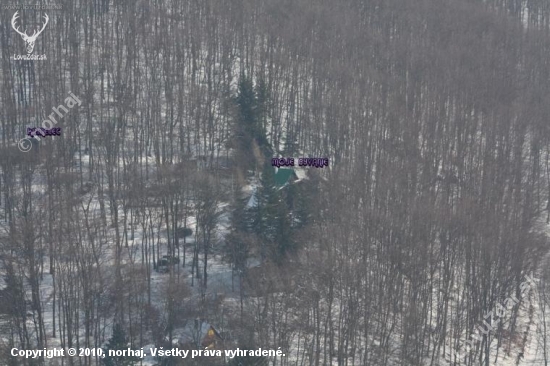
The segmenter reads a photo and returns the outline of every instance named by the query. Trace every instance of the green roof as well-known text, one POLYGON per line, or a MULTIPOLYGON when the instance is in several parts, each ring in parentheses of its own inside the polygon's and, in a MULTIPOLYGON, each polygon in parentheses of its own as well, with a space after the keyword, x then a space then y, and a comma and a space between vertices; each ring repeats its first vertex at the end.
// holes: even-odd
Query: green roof
POLYGON ((285 185, 295 173, 293 169, 289 169, 279 168, 274 177, 275 181, 275 184, 277 187, 281 187, 285 185))

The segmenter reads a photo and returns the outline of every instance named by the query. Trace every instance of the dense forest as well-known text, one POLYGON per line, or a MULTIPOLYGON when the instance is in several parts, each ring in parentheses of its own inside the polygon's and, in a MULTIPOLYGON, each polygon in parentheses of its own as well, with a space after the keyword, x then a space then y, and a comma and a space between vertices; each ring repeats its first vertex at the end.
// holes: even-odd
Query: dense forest
POLYGON ((41 1, 47 10, 24 10, 17 1, 3 0, 0 21, 0 365, 270 365, 275 366, 550 365, 550 1, 540 0, 74 0, 41 1), (216 342, 215 349, 283 349, 285 357, 198 358, 67 357, 26 359, 11 356, 11 349, 77 348, 114 349, 159 347, 189 349, 207 348, 216 342), (327 157, 330 166, 293 169, 294 179, 279 184, 281 172, 270 165, 273 157, 327 157), (56 119, 62 135, 26 139, 26 129, 38 127, 73 94, 80 102, 56 119), (34 54, 48 56, 45 60, 20 60, 13 56, 27 51, 14 21, 22 31, 43 28, 34 45, 34 54), (31 151, 21 151, 22 138, 31 151))

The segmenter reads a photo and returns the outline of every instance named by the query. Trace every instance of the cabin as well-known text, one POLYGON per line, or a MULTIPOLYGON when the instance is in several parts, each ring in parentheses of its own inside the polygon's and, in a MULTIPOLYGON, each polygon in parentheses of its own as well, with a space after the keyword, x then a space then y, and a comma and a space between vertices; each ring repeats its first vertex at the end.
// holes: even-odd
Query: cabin
POLYGON ((219 332, 211 325, 210 325, 206 334, 203 338, 201 344, 201 346, 205 348, 205 349, 214 350, 223 350, 223 344, 224 340, 219 332))
POLYGON ((277 168, 274 177, 275 183, 274 181, 276 188, 281 188, 298 180, 298 177, 294 169, 282 168, 277 168))
MULTIPOLYGON (((305 170, 300 168, 295 169, 283 168, 275 168, 274 183, 275 187, 279 190, 289 186, 291 184, 299 184, 308 179, 307 174, 305 170)), ((257 195, 258 187, 252 187, 252 190, 246 205, 248 209, 255 207, 258 201, 257 195)))
POLYGON ((196 349, 198 348, 212 350, 224 350, 225 343, 227 340, 223 333, 218 331, 218 329, 209 323, 203 320, 197 318, 192 322, 186 322, 185 328, 178 337, 177 342, 178 346, 183 349, 196 349))

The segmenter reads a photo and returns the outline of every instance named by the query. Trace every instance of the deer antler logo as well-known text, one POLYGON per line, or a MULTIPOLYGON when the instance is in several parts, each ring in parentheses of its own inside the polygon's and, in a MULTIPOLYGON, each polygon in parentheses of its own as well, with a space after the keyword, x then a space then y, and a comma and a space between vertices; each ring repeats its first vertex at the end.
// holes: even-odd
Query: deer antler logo
POLYGON ((11 24, 13 28, 17 33, 21 35, 26 45, 26 50, 28 54, 32 53, 34 48, 35 42, 37 38, 42 32, 48 23, 49 19, 47 14, 44 14, 45 22, 42 27, 38 33, 35 29, 32 36, 28 36, 26 32, 21 32, 16 25, 16 21, 19 16, 17 10, 12 18, 11 24))

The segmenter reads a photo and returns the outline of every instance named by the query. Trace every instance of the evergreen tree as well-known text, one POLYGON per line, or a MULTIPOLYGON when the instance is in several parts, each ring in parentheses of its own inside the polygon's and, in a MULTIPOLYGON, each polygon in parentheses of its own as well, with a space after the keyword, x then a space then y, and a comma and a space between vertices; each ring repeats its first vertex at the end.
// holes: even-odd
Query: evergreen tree
POLYGON ((273 151, 267 139, 266 133, 268 120, 268 108, 269 98, 267 86, 263 78, 259 78, 255 91, 256 91, 256 113, 258 125, 258 130, 256 133, 256 139, 259 146, 265 158, 268 159, 273 155, 273 151))
POLYGON ((284 258, 286 254, 294 250, 296 246, 293 237, 293 221, 289 201, 294 195, 294 187, 291 185, 279 190, 275 185, 275 172, 273 167, 268 164, 264 164, 264 168, 260 180, 260 185, 257 190, 256 195, 256 205, 249 210, 251 229, 260 239, 262 247, 261 253, 264 260, 268 256, 275 261, 279 262, 284 258))
POLYGON ((305 185, 301 185, 295 190, 293 195, 292 210, 292 228, 299 229, 309 224, 311 220, 312 212, 312 201, 316 196, 311 190, 305 189, 305 185))
MULTIPOLYGON (((280 261, 286 253, 295 247, 292 240, 292 231, 293 221, 291 216, 288 202, 275 185, 275 171, 269 162, 273 152, 266 135, 266 128, 268 117, 268 107, 269 98, 267 85, 263 79, 259 79, 255 88, 250 78, 242 74, 239 83, 238 94, 236 98, 236 103, 238 107, 238 123, 235 129, 236 133, 238 154, 236 159, 246 159, 255 156, 251 146, 257 146, 263 156, 264 161, 257 161, 263 168, 260 180, 260 185, 255 193, 256 205, 248 210, 247 217, 243 218, 239 208, 234 213, 233 218, 235 227, 249 221, 251 230, 260 239, 261 247, 261 256, 264 260, 269 253, 276 261, 280 261)), ((235 229, 229 237, 228 244, 232 250, 234 260, 237 260, 235 249, 241 245, 242 235, 238 235, 240 230, 235 229)), ((257 156, 258 160, 262 158, 257 156)))
MULTIPOLYGON (((287 254, 295 250, 295 244, 293 238, 293 234, 291 218, 289 208, 285 199, 279 195, 278 201, 274 202, 274 218, 273 222, 274 226, 274 238, 275 248, 274 258, 276 262, 281 262, 287 254)), ((291 188, 288 187, 284 189, 291 188)))
POLYGON ((318 212, 318 207, 315 207, 319 197, 319 181, 317 176, 310 174, 310 178, 306 184, 292 184, 287 189, 287 203, 292 215, 291 220, 291 226, 295 229, 299 229, 310 224, 314 215, 318 212))
POLYGON ((235 129, 237 142, 237 147, 245 158, 252 156, 251 146, 256 133, 256 127, 257 119, 255 114, 256 106, 256 98, 252 82, 252 80, 243 74, 239 80, 238 94, 236 98, 236 103, 238 107, 238 112, 235 129))
POLYGON ((265 232, 266 237, 273 241, 275 236, 274 229, 275 229, 273 224, 276 217, 276 205, 281 198, 280 191, 275 184, 275 169, 269 164, 265 163, 261 179, 261 186, 259 192, 259 199, 262 203, 262 228, 265 232))
POLYGON ((114 325, 112 335, 107 344, 103 350, 106 356, 103 360, 105 366, 131 366, 135 364, 139 359, 138 357, 126 356, 109 356, 109 350, 123 350, 128 349, 128 341, 126 335, 122 326, 118 323, 114 325))
POLYGON ((262 259, 266 259, 268 249, 270 249, 275 238, 276 224, 275 220, 276 216, 275 207, 280 198, 280 194, 275 185, 275 175, 274 168, 265 162, 260 181, 260 185, 256 191, 256 205, 249 210, 250 221, 251 225, 251 231, 259 237, 261 242, 261 253, 262 259))
POLYGON ((248 255, 248 247, 245 238, 247 234, 248 228, 246 209, 246 200, 241 197, 241 188, 239 184, 235 184, 233 195, 234 199, 231 211, 230 222, 231 231, 227 236, 227 252, 231 262, 237 271, 243 270, 246 266, 246 262, 248 255))
POLYGON ((246 160, 255 155, 252 148, 255 143, 258 146, 264 158, 269 159, 272 154, 272 149, 267 139, 265 127, 267 120, 267 110, 266 105, 268 96, 265 84, 261 81, 255 89, 251 78, 243 74, 240 78, 237 96, 235 100, 237 107, 237 116, 234 129, 235 133, 236 147, 238 151, 236 158, 240 160, 246 160))
POLYGON ((24 319, 26 314, 25 299, 25 294, 23 284, 20 279, 14 272, 13 266, 7 266, 6 273, 4 277, 5 284, 5 288, 0 291, 0 313, 8 314, 10 317, 24 319))

